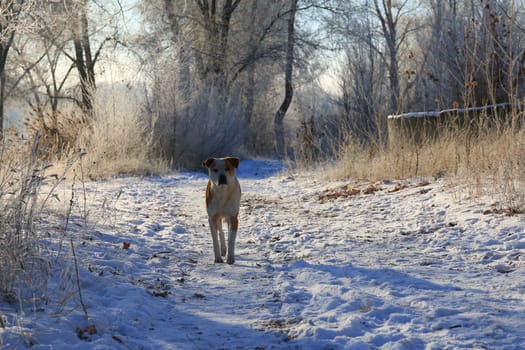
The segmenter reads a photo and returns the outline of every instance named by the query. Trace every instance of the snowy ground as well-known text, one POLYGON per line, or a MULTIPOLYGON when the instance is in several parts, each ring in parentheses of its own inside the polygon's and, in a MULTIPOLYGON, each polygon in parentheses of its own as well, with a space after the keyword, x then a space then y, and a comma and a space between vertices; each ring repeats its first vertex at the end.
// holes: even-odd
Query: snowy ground
MULTIPOLYGON (((51 216, 43 225, 55 236, 50 254, 61 269, 50 277, 49 302, 26 306, 22 313, 17 303, 1 302, 0 311, 8 321, 4 329, 0 328, 1 348, 66 349, 521 349, 525 343, 525 215, 508 216, 495 210, 491 198, 469 198, 468 192, 439 181, 383 182, 372 184, 362 182, 328 183, 317 178, 319 174, 298 174, 280 173, 276 162, 244 161, 239 172, 243 193, 236 265, 214 264, 204 205, 205 174, 181 173, 164 177, 124 178, 87 184, 85 208, 83 194, 77 195, 77 216, 73 215, 67 225, 51 216), (76 284, 74 264, 54 249, 69 251, 70 236, 74 242, 80 265, 80 287, 89 318, 84 317, 76 284)), ((68 197, 67 186, 59 196, 68 197)))

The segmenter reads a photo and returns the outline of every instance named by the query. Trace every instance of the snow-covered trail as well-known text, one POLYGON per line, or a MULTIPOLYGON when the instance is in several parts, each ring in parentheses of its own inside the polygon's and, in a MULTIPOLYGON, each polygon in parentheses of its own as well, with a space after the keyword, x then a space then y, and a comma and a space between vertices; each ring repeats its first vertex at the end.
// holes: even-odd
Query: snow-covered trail
MULTIPOLYGON (((243 194, 235 265, 214 264, 204 202, 205 174, 183 173, 160 178, 123 178, 90 184, 88 190, 95 226, 77 242, 83 268, 81 274, 83 294, 91 322, 98 331, 79 340, 77 329, 85 324, 78 305, 72 299, 58 316, 50 317, 51 311, 42 312, 26 325, 36 349, 427 349, 521 349, 525 339, 522 329, 525 309, 525 217, 482 213, 492 207, 489 199, 468 200, 458 188, 450 188, 443 182, 325 183, 315 173, 297 175, 280 172, 276 162, 244 161, 239 171, 243 194)), ((3 344, 18 344, 14 332, 3 334, 3 344)))
MULTIPOLYGON (((126 303, 130 298, 122 294, 123 305, 117 304, 114 311, 121 314, 123 307, 135 309, 127 319, 136 319, 137 325, 122 327, 122 321, 114 322, 111 315, 105 320, 97 320, 103 324, 116 324, 117 328, 111 331, 128 348, 163 349, 226 349, 245 348, 247 344, 262 348, 283 343, 285 336, 280 332, 267 330, 266 323, 272 323, 279 310, 275 303, 273 280, 273 268, 257 234, 258 228, 247 230, 243 222, 237 249, 237 261, 235 265, 214 264, 204 200, 204 190, 207 180, 205 174, 189 173, 162 178, 112 180, 104 186, 104 200, 112 193, 119 193, 112 209, 113 222, 107 235, 108 242, 115 244, 125 262, 122 266, 113 262, 108 265, 105 257, 98 263, 92 262, 93 272, 109 268, 118 270, 103 274, 114 280, 116 274, 127 283, 143 288, 144 292, 138 294, 147 299, 132 306, 126 303), (129 243, 129 249, 121 250, 123 242, 129 243)), ((262 168, 263 174, 258 176, 253 168, 248 172, 247 187, 250 182, 264 181, 268 173, 265 163, 254 163, 262 168)), ((137 288, 129 288, 125 294, 137 294, 137 288)), ((106 295, 108 300, 120 299, 115 295, 106 295)), ((273 164, 268 171, 277 170, 273 164)), ((251 194, 245 193, 246 199, 251 194)))

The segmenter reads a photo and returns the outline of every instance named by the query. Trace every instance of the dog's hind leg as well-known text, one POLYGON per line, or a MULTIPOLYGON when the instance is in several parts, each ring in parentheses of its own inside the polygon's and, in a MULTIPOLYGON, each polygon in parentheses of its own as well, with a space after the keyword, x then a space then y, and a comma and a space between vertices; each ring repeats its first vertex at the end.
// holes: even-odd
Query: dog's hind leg
POLYGON ((222 226, 222 219, 220 219, 218 225, 219 225, 218 228, 220 241, 221 255, 222 256, 226 256, 227 248, 225 239, 225 235, 222 226))
POLYGON ((220 218, 214 217, 209 219, 209 222, 211 233, 213 243, 213 247, 215 259, 215 263, 223 263, 223 258, 222 260, 219 244, 218 233, 218 229, 221 225, 220 218))
POLYGON ((235 261, 235 255, 234 251, 238 225, 238 221, 237 217, 230 217, 228 221, 228 242, 227 263, 232 265, 235 261))

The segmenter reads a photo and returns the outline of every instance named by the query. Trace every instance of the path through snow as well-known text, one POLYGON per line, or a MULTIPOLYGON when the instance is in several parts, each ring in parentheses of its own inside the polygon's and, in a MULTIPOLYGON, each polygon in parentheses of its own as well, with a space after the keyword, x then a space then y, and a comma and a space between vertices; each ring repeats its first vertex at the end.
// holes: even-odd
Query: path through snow
MULTIPOLYGON (((87 184, 92 225, 76 232, 75 241, 81 262, 82 293, 90 319, 85 320, 73 285, 58 293, 60 302, 52 301, 38 312, 21 315, 9 304, 0 309, 10 320, 0 337, 4 348, 22 348, 28 344, 34 349, 459 349, 520 349, 525 342, 523 327, 525 316, 525 217, 482 213, 492 205, 489 199, 464 199, 461 191, 442 182, 326 183, 313 174, 279 173, 279 163, 266 161, 244 161, 239 172, 243 194, 235 265, 214 264, 203 196, 207 176, 199 173, 182 173, 163 177, 123 178, 87 184), (89 335, 88 323, 97 328, 89 335)), ((59 273, 51 277, 50 289, 63 288, 59 273)))

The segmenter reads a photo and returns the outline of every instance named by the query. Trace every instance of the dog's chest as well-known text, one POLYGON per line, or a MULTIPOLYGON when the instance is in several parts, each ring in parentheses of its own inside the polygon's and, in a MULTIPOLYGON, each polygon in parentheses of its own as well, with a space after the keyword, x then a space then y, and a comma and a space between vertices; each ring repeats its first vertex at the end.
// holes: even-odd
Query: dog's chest
POLYGON ((207 195, 208 195, 208 211, 220 215, 234 215, 238 213, 240 202, 240 190, 239 185, 233 184, 229 186, 214 186, 207 195))

